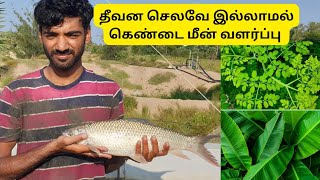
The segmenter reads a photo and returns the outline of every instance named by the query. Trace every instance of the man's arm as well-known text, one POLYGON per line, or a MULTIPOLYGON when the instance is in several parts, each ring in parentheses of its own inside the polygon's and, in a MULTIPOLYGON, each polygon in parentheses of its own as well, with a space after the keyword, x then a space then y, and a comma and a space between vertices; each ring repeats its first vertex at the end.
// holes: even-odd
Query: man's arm
MULTIPOLYGON (((74 144, 81 141, 87 138, 87 136, 83 134, 71 137, 62 136, 43 146, 35 149, 26 153, 20 154, 16 156, 11 156, 11 152, 16 142, 4 142, 0 143, 0 179, 15 179, 20 177, 32 170, 37 165, 51 155, 61 152, 67 152, 86 155, 92 157, 96 157, 97 155, 92 153, 88 147, 84 145, 74 144)), ((110 158, 113 157, 108 154, 103 154, 99 157, 110 158)))
POLYGON ((7 142, 3 143, 0 143, 0 150, 1 148, 0 155, 0 175, 1 179, 14 179, 18 178, 24 174, 31 170, 40 162, 52 154, 52 153, 48 146, 41 147, 27 153, 15 156, 11 156, 11 152, 15 144, 15 142, 7 142))

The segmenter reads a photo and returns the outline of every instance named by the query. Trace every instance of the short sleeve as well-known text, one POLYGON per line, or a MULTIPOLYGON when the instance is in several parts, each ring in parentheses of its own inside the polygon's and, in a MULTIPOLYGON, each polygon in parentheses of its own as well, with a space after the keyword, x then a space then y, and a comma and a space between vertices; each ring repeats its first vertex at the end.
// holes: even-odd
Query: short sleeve
POLYGON ((21 128, 20 111, 17 105, 16 99, 13 91, 7 87, 5 87, 0 95, 0 142, 5 142, 18 140, 19 138, 21 128))

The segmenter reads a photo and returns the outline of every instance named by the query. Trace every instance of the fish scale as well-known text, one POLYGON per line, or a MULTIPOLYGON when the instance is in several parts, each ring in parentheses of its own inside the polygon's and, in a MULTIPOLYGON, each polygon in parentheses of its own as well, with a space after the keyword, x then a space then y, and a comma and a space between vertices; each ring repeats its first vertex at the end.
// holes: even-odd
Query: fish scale
POLYGON ((64 132, 64 135, 73 136, 85 132, 89 138, 80 143, 90 146, 88 147, 99 154, 99 152, 96 147, 106 147, 108 150, 108 154, 119 156, 128 156, 136 161, 146 163, 146 161, 143 156, 135 153, 137 143, 145 134, 148 139, 149 150, 153 149, 150 140, 151 136, 155 136, 158 141, 159 148, 160 150, 167 141, 171 147, 168 152, 183 158, 187 158, 182 152, 181 150, 188 150, 198 155, 206 160, 213 165, 218 166, 218 164, 212 154, 205 149, 204 144, 208 141, 213 138, 213 136, 195 137, 190 137, 159 127, 138 119, 125 119, 123 120, 107 121, 97 122, 76 127, 68 130, 64 132))

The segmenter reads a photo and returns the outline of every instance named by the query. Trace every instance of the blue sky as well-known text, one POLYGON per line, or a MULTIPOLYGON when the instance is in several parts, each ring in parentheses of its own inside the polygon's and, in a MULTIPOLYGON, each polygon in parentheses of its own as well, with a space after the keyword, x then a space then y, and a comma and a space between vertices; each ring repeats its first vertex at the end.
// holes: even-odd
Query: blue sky
MULTIPOLYGON (((119 3, 128 3, 132 4, 139 3, 151 4, 149 3, 158 4, 168 4, 174 2, 175 5, 180 3, 187 4, 205 4, 203 3, 212 4, 216 3, 223 4, 233 4, 248 3, 255 4, 253 3, 260 4, 270 4, 277 3, 275 4, 284 3, 293 3, 298 5, 300 9, 300 23, 305 24, 312 22, 320 22, 320 1, 316 0, 209 0, 175 0, 176 1, 168 0, 124 0, 89 0, 93 5, 98 4, 108 3, 108 1, 114 4, 119 3)), ((5 27, 1 30, 6 31, 13 30, 12 22, 17 22, 17 19, 13 13, 14 10, 21 12, 24 12, 25 9, 32 11, 33 9, 33 4, 38 0, 4 0, 5 4, 4 5, 6 10, 5 21, 5 27)), ((92 38, 93 42, 98 43, 102 43, 102 31, 100 28, 96 28, 92 23, 92 38)))

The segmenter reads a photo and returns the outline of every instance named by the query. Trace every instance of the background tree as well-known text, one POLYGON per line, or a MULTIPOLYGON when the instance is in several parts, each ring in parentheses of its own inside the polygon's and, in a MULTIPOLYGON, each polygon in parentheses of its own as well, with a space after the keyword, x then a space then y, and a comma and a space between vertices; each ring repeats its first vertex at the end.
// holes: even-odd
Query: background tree
POLYGON ((293 41, 311 41, 313 44, 309 47, 310 53, 311 55, 316 56, 319 58, 320 58, 320 22, 310 22, 309 24, 305 25, 301 24, 291 30, 291 35, 290 39, 293 41))
MULTIPOLYGON (((0 57, 5 53, 3 53, 5 50, 5 44, 6 46, 4 34, 3 32, 0 32, 0 50, 2 53, 1 52, 0 57)), ((0 29, 3 28, 2 22, 3 23, 4 21, 3 20, 4 8, 1 8, 0 6, 0 29)), ((0 5, 4 4, 2 3, 5 3, 0 1, 0 5)))
POLYGON ((16 30, 13 34, 12 32, 10 39, 13 41, 10 41, 11 50, 15 53, 18 58, 32 58, 43 54, 43 49, 38 37, 38 26, 31 12, 26 11, 22 14, 17 13, 19 12, 14 11, 14 13, 17 17, 18 19, 18 23, 13 25, 16 30))

